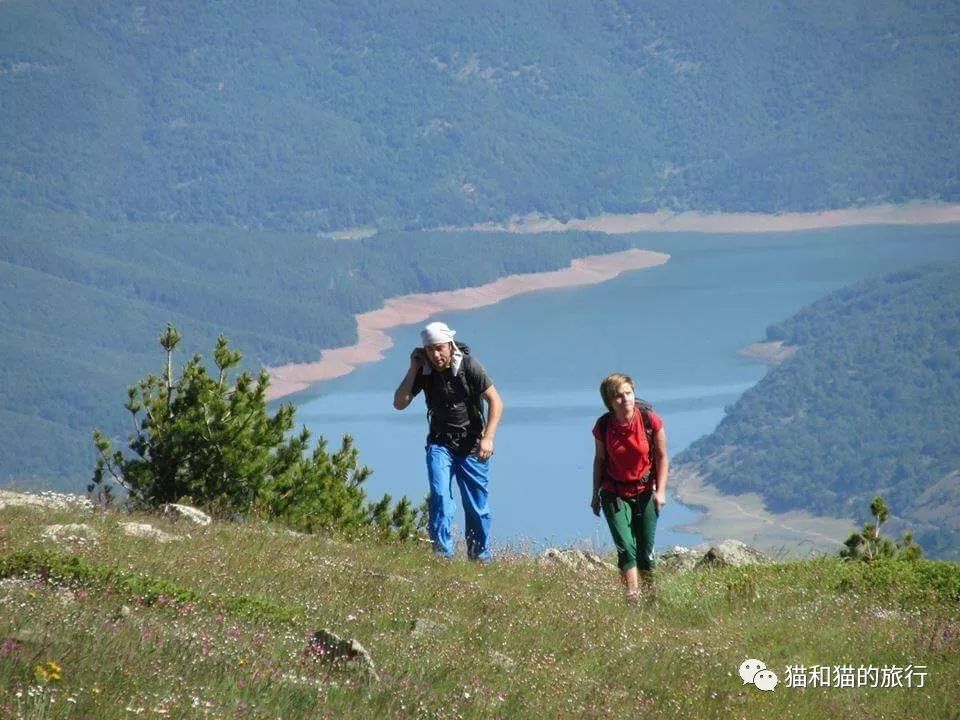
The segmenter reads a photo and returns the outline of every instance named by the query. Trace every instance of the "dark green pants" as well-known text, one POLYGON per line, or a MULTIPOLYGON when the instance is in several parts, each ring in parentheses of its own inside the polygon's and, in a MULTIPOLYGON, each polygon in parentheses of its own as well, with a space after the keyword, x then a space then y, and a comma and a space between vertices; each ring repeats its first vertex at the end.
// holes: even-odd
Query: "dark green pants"
POLYGON ((618 556, 618 566, 621 571, 636 567, 642 572, 652 570, 655 564, 654 553, 655 532, 658 518, 652 492, 630 499, 625 499, 603 493, 601 497, 603 513, 607 521, 618 556))

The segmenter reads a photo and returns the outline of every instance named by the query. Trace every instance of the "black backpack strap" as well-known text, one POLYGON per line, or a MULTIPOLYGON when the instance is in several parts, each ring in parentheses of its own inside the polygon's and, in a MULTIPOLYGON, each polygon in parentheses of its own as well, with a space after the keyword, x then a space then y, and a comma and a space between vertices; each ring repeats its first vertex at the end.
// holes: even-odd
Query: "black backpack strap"
POLYGON ((657 452, 656 434, 652 426, 650 414, 652 411, 652 406, 641 400, 640 410, 645 432, 648 440, 649 456, 651 467, 650 471, 653 477, 654 484, 656 482, 658 461, 657 452))
POLYGON ((468 414, 479 419, 481 425, 485 426, 485 420, 482 399, 482 392, 470 382, 470 378, 468 377, 467 366, 471 359, 468 353, 465 353, 460 370, 459 377, 466 394, 468 414))
POLYGON ((609 423, 611 412, 606 412, 598 418, 597 425, 601 443, 605 443, 606 434, 609 423))

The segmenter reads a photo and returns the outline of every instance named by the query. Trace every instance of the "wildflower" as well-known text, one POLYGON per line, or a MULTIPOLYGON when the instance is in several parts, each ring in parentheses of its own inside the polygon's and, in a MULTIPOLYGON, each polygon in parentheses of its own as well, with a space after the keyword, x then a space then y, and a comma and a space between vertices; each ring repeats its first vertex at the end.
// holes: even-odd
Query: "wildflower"
POLYGON ((35 678, 38 682, 43 684, 60 681, 62 680, 62 667, 56 662, 51 660, 39 665, 35 666, 34 671, 35 678))
POLYGON ((23 645, 17 641, 13 640, 5 640, 0 646, 0 656, 17 654, 23 645))

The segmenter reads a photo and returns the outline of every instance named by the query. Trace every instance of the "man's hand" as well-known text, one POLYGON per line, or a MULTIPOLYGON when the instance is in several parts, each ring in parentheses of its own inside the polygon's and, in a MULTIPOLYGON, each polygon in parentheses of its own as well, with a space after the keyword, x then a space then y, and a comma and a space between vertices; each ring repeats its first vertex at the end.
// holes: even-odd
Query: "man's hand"
POLYGON ((410 356, 410 365, 403 379, 395 391, 394 396, 393 405, 396 410, 401 411, 408 407, 413 398, 413 386, 424 365, 427 361, 424 349, 419 347, 412 350, 410 356))
POLYGON ((599 493, 594 493, 592 497, 590 505, 593 513, 595 516, 599 517, 601 513, 601 501, 599 493))
POLYGON ((426 355, 424 349, 421 347, 415 347, 410 354, 410 367, 413 369, 419 370, 424 367, 427 361, 426 355))
POLYGON ((483 460, 488 460, 494 454, 494 445, 493 440, 483 436, 480 440, 477 455, 478 459, 483 460))

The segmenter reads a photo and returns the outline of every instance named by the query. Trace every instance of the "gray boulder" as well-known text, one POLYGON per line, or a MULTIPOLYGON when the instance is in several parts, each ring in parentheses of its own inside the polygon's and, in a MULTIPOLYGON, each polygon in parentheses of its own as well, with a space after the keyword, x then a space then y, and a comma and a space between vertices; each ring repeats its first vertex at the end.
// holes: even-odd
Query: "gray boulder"
POLYGON ((86 524, 81 523, 79 524, 57 524, 46 526, 42 532, 42 538, 58 542, 76 542, 95 541, 98 536, 95 530, 86 524))
POLYGON ((694 569, 702 559, 704 554, 702 550, 701 551, 681 546, 675 546, 660 555, 657 561, 657 567, 663 569, 675 572, 684 572, 694 569))
POLYGON ((425 618, 417 618, 414 622, 411 631, 411 636, 417 638, 422 638, 441 634, 447 628, 444 624, 425 618))
POLYGON ((66 493, 60 493, 45 491, 38 493, 25 493, 6 490, 0 490, 0 509, 9 506, 30 506, 53 509, 92 510, 93 506, 89 499, 82 496, 66 493))
POLYGON ((146 523, 129 522, 120 523, 120 527, 124 534, 131 536, 151 539, 162 543, 181 540, 181 537, 169 534, 146 523))
POLYGON ((555 548, 548 548, 540 558, 541 565, 558 565, 575 572, 592 571, 617 571, 616 566, 603 560, 599 555, 578 549, 570 549, 562 550, 555 548))
POLYGON ((375 682, 379 680, 373 661, 366 649, 358 641, 351 639, 345 639, 326 629, 321 629, 314 632, 305 649, 304 654, 309 657, 327 664, 351 667, 359 671, 375 682))
POLYGON ((503 653, 498 651, 492 651, 490 654, 490 659, 494 666, 506 672, 514 671, 517 665, 515 660, 503 653))
POLYGON ((710 547, 697 564, 697 567, 719 567, 740 566, 765 563, 769 562, 769 558, 757 549, 753 548, 738 540, 729 539, 710 547))
POLYGON ((180 519, 188 521, 200 526, 208 526, 212 521, 211 517, 197 508, 188 505, 180 504, 170 503, 161 506, 161 514, 168 516, 174 519, 180 519))

